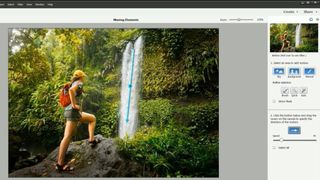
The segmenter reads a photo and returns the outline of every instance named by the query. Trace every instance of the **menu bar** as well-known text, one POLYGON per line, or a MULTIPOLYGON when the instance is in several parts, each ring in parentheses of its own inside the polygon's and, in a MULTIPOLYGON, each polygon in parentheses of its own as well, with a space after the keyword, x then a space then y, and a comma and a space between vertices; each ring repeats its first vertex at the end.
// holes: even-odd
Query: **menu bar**
POLYGON ((0 1, 0 8, 320 8, 320 1, 219 1, 197 0, 193 1, 189 0, 172 0, 168 1, 164 0, 162 1, 154 0, 150 1, 138 0, 111 0, 109 1, 40 1, 0 1))

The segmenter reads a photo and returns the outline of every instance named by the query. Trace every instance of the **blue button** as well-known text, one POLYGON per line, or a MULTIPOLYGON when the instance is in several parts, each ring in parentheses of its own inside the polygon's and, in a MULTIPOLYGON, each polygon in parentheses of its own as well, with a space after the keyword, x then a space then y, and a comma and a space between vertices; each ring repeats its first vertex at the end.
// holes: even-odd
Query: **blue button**
POLYGON ((301 134, 301 127, 288 127, 288 134, 301 134))
POLYGON ((289 75, 300 75, 300 69, 298 68, 289 68, 289 73, 288 71, 289 75))
POLYGON ((307 75, 315 75, 315 68, 304 68, 304 74, 307 75))
POLYGON ((276 75, 284 75, 285 71, 284 68, 273 68, 273 74, 276 75))

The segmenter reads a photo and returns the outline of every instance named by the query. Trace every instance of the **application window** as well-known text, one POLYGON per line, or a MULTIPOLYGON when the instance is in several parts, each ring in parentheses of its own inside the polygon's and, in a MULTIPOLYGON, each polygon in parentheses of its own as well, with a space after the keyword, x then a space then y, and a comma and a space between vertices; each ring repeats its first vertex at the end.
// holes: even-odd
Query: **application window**
POLYGON ((38 177, 64 179, 71 178, 166 178, 204 178, 222 180, 320 180, 320 64, 319 39, 320 1, 268 1, 160 0, 155 1, 133 0, 97 0, 93 1, 79 0, 32 1, 0 0, 0 111, 2 115, 0 130, 2 146, 0 158, 4 163, 0 168, 0 179, 23 177, 34 178, 38 177))

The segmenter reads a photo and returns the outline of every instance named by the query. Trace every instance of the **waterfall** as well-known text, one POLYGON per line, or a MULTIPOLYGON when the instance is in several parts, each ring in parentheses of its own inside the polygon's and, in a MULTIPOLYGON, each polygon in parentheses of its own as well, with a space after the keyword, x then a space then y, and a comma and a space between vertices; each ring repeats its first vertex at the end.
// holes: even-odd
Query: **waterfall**
POLYGON ((138 121, 138 104, 140 92, 141 72, 141 63, 143 56, 142 52, 143 42, 143 38, 139 37, 134 44, 131 42, 128 43, 123 54, 121 76, 121 96, 120 111, 119 134, 120 138, 124 138, 125 136, 132 137, 137 129, 138 121))
POLYGON ((295 47, 299 47, 299 46, 301 42, 301 24, 297 24, 296 28, 295 39, 295 47))

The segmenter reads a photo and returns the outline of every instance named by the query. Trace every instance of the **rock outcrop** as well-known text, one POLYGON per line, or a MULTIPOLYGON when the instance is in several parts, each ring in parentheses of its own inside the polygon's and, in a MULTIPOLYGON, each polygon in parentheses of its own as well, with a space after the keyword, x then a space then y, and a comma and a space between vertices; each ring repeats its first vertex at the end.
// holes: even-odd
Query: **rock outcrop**
POLYGON ((55 164, 57 159, 58 147, 52 152, 41 162, 33 166, 24 168, 13 172, 9 174, 9 177, 134 177, 141 176, 142 171, 142 167, 138 163, 126 160, 119 154, 117 150, 117 146, 114 139, 109 138, 105 138, 98 134, 95 138, 99 138, 101 141, 94 149, 88 144, 88 140, 77 141, 70 144, 66 154, 66 162, 69 162, 75 169, 72 171, 57 172, 55 169, 55 164))
POLYGON ((293 47, 286 47, 288 48, 284 48, 283 51, 284 52, 295 52, 297 50, 293 47))

